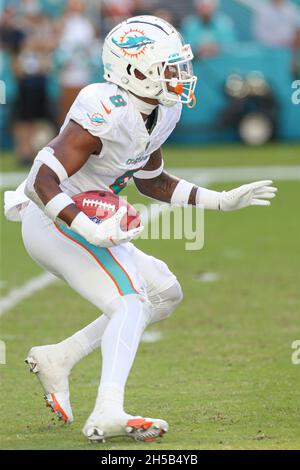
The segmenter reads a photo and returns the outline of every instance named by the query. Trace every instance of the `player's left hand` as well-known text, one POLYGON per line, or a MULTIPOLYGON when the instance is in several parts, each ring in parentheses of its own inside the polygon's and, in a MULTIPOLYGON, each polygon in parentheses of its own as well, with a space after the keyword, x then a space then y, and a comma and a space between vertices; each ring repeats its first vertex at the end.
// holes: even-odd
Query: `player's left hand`
POLYGON ((241 209, 250 206, 268 206, 271 204, 270 199, 272 199, 276 196, 277 188, 272 186, 271 186, 273 182, 270 180, 265 180, 243 185, 230 191, 222 191, 220 198, 220 210, 225 211, 231 211, 241 209))

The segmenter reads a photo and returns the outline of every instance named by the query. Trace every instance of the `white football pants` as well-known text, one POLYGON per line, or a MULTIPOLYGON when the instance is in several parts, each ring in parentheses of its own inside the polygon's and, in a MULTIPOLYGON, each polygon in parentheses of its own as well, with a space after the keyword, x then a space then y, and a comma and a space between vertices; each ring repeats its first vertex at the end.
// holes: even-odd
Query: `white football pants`
POLYGON ((150 301, 153 307, 153 312, 151 323, 167 318, 182 299, 182 292, 175 275, 171 273, 166 264, 159 260, 142 252, 131 243, 109 248, 97 247, 88 243, 84 238, 67 228, 54 224, 34 203, 30 203, 22 215, 22 234, 25 247, 30 256, 41 266, 58 277, 64 280, 78 293, 110 317, 114 309, 115 301, 121 297, 134 294, 144 297, 150 301))
POLYGON ((124 413, 124 397, 126 381, 134 360, 141 336, 147 325, 168 317, 182 298, 181 288, 176 278, 169 270, 165 263, 145 254, 129 243, 107 249, 91 245, 82 237, 67 228, 53 223, 35 204, 31 203, 23 214, 22 233, 25 246, 31 257, 44 268, 65 281, 76 291, 105 314, 83 329, 59 344, 69 350, 70 368, 83 357, 101 345, 102 359, 102 373, 95 408, 89 420, 106 413, 110 416, 114 412, 120 416, 124 413), (73 345, 82 344, 79 349, 73 345))

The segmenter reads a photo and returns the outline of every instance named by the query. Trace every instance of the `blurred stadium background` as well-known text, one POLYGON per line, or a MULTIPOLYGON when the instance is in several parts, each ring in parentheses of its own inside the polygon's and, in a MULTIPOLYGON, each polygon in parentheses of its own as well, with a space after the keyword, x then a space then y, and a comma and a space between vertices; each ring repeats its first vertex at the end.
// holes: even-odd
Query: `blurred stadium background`
MULTIPOLYGON (((175 24, 192 45, 195 55, 194 69, 199 78, 196 108, 184 111, 182 119, 164 151, 166 167, 184 178, 221 190, 257 179, 273 178, 280 192, 271 209, 254 208, 232 214, 205 213, 205 247, 199 252, 184 252, 184 240, 137 240, 138 246, 168 263, 183 285, 185 300, 172 319, 153 328, 142 344, 128 385, 127 406, 129 411, 161 416, 169 420, 171 430, 161 443, 147 445, 117 441, 102 448, 193 449, 299 449, 300 421, 299 367, 291 363, 291 343, 299 338, 300 231, 299 206, 300 155, 300 105, 292 102, 292 83, 300 78, 300 1, 276 0, 159 0, 1 0, 1 66, 6 95, 0 110, 1 150, 1 195, 23 180, 37 151, 57 132, 69 107, 80 89, 89 83, 102 80, 101 45, 107 32, 124 18, 143 13, 159 15, 175 24)), ((0 447, 18 449, 43 448, 90 449, 79 432, 93 404, 99 376, 99 355, 94 353, 75 369, 71 383, 76 422, 69 429, 56 425, 42 409, 40 386, 25 371, 22 361, 31 345, 57 342, 94 319, 96 310, 61 282, 55 283, 26 255, 20 236, 20 225, 1 220, 1 339, 6 342, 7 366, 0 365, 2 410, 0 436, 0 447)), ((130 201, 150 203, 131 186, 125 191, 130 201)))
POLYGON ((1 0, 1 60, 2 76, 6 89, 6 105, 1 107, 0 123, 2 138, 1 149, 14 149, 19 162, 25 165, 31 161, 37 150, 59 128, 69 107, 80 89, 89 83, 102 80, 101 59, 101 45, 106 34, 112 27, 124 18, 142 13, 158 15, 175 24, 182 32, 187 42, 191 42, 196 58, 194 67, 199 79, 197 90, 198 106, 192 110, 185 110, 181 121, 172 138, 172 142, 188 144, 231 142, 241 139, 253 145, 263 144, 273 138, 284 140, 300 140, 299 108, 291 102, 291 83, 300 77, 300 2, 283 0, 188 0, 184 2, 177 0, 87 0, 1 0))

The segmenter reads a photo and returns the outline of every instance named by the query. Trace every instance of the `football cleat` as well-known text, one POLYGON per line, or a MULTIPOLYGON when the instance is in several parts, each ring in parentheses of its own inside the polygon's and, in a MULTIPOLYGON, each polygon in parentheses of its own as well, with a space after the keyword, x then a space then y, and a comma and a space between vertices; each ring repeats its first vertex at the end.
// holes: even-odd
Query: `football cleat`
POLYGON ((73 415, 70 402, 68 377, 70 372, 70 369, 64 366, 61 352, 55 344, 47 346, 33 347, 30 351, 25 361, 29 366, 32 373, 36 374, 45 392, 44 398, 46 402, 46 406, 50 408, 57 415, 59 419, 65 423, 71 423, 73 420, 73 415))
POLYGON ((118 417, 112 417, 112 415, 99 414, 97 417, 93 412, 92 414, 86 423, 83 429, 83 433, 92 443, 100 442, 104 443, 107 438, 118 437, 129 437, 137 441, 152 442, 161 437, 168 431, 168 422, 159 419, 138 417, 134 417, 124 414, 124 416, 118 417))
POLYGON ((148 418, 137 417, 129 419, 126 426, 126 431, 127 435, 137 441, 150 442, 154 441, 158 438, 163 436, 168 430, 168 423, 164 420, 148 418))

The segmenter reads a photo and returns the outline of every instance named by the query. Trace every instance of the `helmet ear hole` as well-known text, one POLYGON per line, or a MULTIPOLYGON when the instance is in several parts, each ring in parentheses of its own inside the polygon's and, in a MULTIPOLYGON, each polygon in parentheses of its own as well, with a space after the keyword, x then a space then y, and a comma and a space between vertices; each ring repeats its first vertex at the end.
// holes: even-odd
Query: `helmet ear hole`
POLYGON ((134 74, 137 79, 141 80, 145 80, 146 78, 146 76, 141 72, 137 69, 134 69, 134 74))

